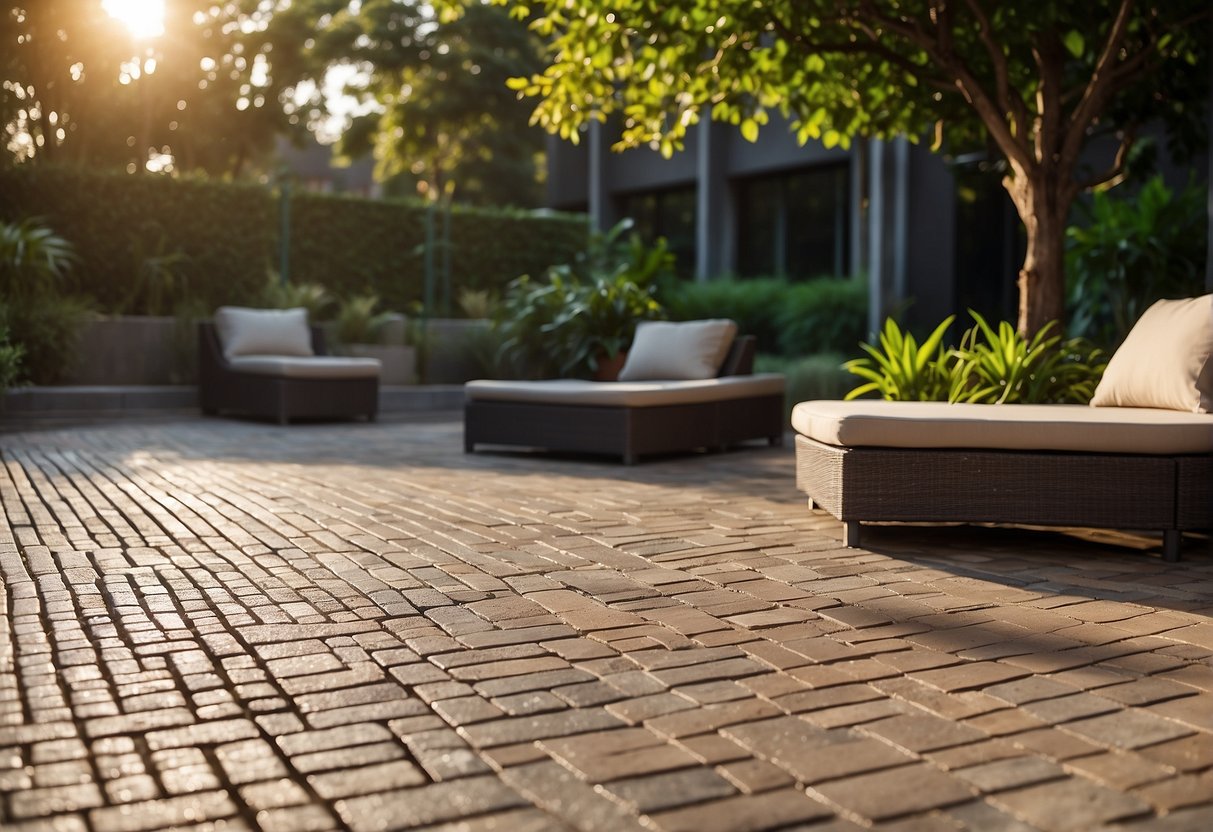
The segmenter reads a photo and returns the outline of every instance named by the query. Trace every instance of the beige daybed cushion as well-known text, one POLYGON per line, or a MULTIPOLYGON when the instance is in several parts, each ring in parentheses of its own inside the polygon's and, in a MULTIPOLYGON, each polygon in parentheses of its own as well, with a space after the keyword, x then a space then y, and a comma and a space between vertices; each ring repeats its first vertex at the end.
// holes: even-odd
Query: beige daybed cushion
POLYGON ((1160 300, 1145 311, 1111 359, 1091 401, 1091 406, 1152 407, 1191 412, 1213 412, 1213 294, 1178 300, 1160 300))
POLYGON ((225 306, 217 309, 214 315, 214 322, 224 356, 229 359, 244 355, 313 356, 313 351, 306 309, 300 308, 280 310, 225 306))
POLYGON ((809 401, 796 404, 790 420, 795 431, 824 444, 848 447, 947 448, 1165 454, 1213 452, 1213 415, 1147 408, 1095 408, 1084 405, 1000 405, 860 400, 852 401, 809 401))
POLYGON ((343 379, 377 377, 380 373, 380 362, 376 359, 327 356, 296 357, 273 355, 236 356, 228 361, 232 370, 263 375, 302 379, 343 379))
POLYGON ((737 324, 728 318, 681 322, 647 321, 638 324, 634 339, 618 377, 623 382, 662 380, 692 380, 709 379, 716 376, 737 333, 737 324))
POLYGON ((515 381, 479 380, 469 382, 464 386, 467 400, 482 400, 580 405, 641 407, 677 404, 687 404, 771 395, 783 395, 784 377, 778 374, 758 374, 687 381, 603 382, 576 380, 515 381))

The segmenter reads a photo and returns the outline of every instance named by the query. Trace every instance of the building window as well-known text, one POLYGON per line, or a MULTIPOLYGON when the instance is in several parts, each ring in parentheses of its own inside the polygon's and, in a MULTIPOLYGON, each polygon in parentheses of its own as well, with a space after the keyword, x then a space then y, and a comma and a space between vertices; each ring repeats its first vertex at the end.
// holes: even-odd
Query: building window
POLYGON ((696 194, 694 186, 630 194, 617 198, 617 208, 621 217, 630 218, 634 221, 636 230, 644 240, 651 242, 663 236, 675 258, 675 270, 680 277, 689 279, 694 275, 695 261, 696 194))
POLYGON ((849 224, 850 203, 848 165, 844 163, 742 180, 737 185, 737 272, 742 276, 783 276, 796 280, 848 274, 849 224))
POLYGON ((1018 264, 1022 259, 1025 247, 1021 224, 1013 204, 1001 183, 1001 173, 987 164, 958 164, 953 171, 956 183, 955 286, 957 309, 973 309, 991 320, 1015 320, 1017 312, 1017 288, 1018 264))

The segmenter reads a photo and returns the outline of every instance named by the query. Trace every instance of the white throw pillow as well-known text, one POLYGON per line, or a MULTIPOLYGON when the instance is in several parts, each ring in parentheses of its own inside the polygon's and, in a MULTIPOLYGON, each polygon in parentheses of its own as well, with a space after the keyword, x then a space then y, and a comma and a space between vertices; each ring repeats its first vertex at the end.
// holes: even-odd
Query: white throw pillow
POLYGON ((314 355, 306 309, 300 308, 282 310, 268 309, 257 309, 225 306, 217 309, 214 315, 214 322, 225 357, 230 358, 246 355, 309 356, 314 355))
POLYGON ((737 332, 737 324, 724 318, 703 321, 675 322, 646 321, 639 324, 625 363, 619 374, 619 381, 668 380, 699 380, 716 377, 737 332))
POLYGON ((1091 401, 1092 406, 1148 407, 1198 413, 1213 412, 1213 294, 1180 300, 1160 300, 1145 311, 1111 359, 1091 401))

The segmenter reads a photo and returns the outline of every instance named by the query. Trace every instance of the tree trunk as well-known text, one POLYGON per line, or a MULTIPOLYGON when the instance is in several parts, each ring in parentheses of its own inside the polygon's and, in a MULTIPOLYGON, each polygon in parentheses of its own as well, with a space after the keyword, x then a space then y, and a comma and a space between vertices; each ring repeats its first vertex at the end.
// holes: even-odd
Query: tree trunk
POLYGON ((1056 321, 1063 329, 1065 322, 1065 279, 1064 268, 1065 234, 1070 202, 1063 193, 1064 184, 1050 181, 1056 177, 1038 175, 1004 183, 1011 195, 1026 230, 1026 254, 1018 278, 1019 298, 1018 331, 1029 338, 1051 321, 1056 321))

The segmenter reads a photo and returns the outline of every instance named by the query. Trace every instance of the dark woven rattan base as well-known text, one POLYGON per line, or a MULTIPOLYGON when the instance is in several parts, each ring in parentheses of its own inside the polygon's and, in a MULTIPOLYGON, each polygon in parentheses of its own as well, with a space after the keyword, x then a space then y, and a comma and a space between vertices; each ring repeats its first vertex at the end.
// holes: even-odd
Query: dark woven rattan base
POLYGON ((1162 530, 1198 529, 1213 526, 1213 458, 1206 456, 1164 456, 937 449, 845 448, 828 445, 797 435, 797 485, 818 505, 842 521, 976 522, 1162 530))
POLYGON ((766 439, 772 444, 780 444, 783 432, 783 397, 776 395, 682 405, 648 407, 579 406, 548 403, 470 400, 465 407, 465 449, 470 452, 482 444, 517 446, 554 451, 617 455, 629 464, 644 455, 689 451, 700 448, 723 449, 749 440, 766 439))

